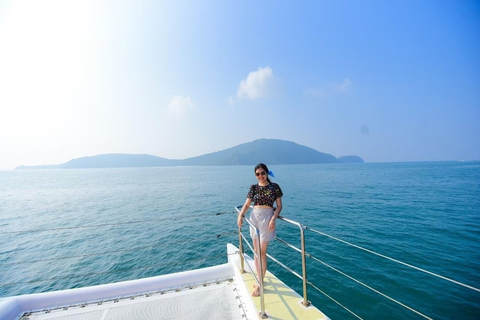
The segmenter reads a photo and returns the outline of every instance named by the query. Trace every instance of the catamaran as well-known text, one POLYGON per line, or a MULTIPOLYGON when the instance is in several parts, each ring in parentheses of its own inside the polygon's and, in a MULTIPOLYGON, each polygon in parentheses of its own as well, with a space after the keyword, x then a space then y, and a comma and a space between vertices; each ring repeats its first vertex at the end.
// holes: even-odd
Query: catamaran
MULTIPOLYGON (((208 319, 224 320, 229 319, 257 319, 261 318, 286 319, 324 320, 329 318, 307 300, 307 296, 301 296, 274 275, 268 271, 264 280, 257 278, 252 258, 244 254, 243 241, 252 248, 244 234, 239 230, 239 247, 227 243, 226 257, 228 261, 224 264, 193 270, 128 281, 81 288, 17 296, 0 299, 0 319, 41 320, 119 319, 141 320, 146 319, 175 319, 179 320, 208 319), (252 297, 254 283, 261 287, 260 297, 252 297)), ((258 234, 258 230, 246 220, 258 234)))
MULTIPOLYGON (((356 318, 361 319, 361 317, 321 291, 307 276, 306 257, 310 258, 334 269, 307 252, 305 248, 305 230, 309 229, 317 234, 322 235, 364 251, 478 292, 480 289, 459 282, 389 257, 310 228, 284 217, 278 217, 282 221, 299 228, 300 247, 296 247, 280 238, 275 239, 300 254, 302 273, 297 273, 273 256, 266 255, 272 260, 301 280, 303 292, 299 294, 268 270, 264 279, 258 278, 254 269, 253 259, 244 252, 244 242, 256 256, 261 252, 254 252, 250 237, 245 237, 242 228, 238 228, 239 245, 227 244, 226 252, 227 262, 219 265, 187 271, 134 280, 73 289, 0 298, 0 320, 62 320, 155 319, 195 320, 214 319, 273 319, 322 320, 330 318, 308 301, 308 289, 314 289, 324 294, 356 318), (255 284, 260 287, 260 297, 252 297, 253 288, 255 284)), ((430 317, 341 272, 345 276, 401 306, 422 318, 431 319, 430 317)), ((246 219, 251 228, 258 234, 258 230, 246 219)), ((241 206, 236 206, 234 212, 239 213, 241 206)))

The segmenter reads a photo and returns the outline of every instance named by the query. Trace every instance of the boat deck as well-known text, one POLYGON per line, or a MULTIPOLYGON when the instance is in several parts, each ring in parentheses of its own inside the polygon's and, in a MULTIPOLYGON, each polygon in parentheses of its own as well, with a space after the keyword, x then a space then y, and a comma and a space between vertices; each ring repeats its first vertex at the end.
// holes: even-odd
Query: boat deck
POLYGON ((46 311, 41 311, 25 315, 20 319, 39 320, 95 320, 144 319, 176 319, 181 320, 204 319, 216 319, 221 320, 228 319, 237 320, 246 319, 242 316, 243 312, 238 306, 238 297, 234 288, 233 280, 226 280, 190 289, 174 290, 163 293, 155 293, 129 297, 97 303, 84 304, 63 308, 46 311))
MULTIPOLYGON (((145 294, 89 304, 80 304, 64 308, 40 311, 24 315, 21 320, 90 320, 97 319, 101 320, 120 319, 174 319, 181 320, 204 319, 220 320, 229 319, 235 320, 252 319, 252 311, 248 317, 248 305, 240 306, 239 301, 245 300, 245 294, 233 278, 209 284, 200 285, 195 288, 145 294)), ((265 287, 264 292, 266 312, 269 319, 291 319, 298 320, 302 319, 328 320, 326 316, 314 307, 303 307, 302 298, 271 273, 267 272, 264 283, 265 287)), ((241 276, 249 295, 252 294, 255 281, 252 274, 246 273, 241 276)), ((255 315, 260 309, 260 298, 252 298, 255 306, 255 315)))
MULTIPOLYGON (((142 320, 146 319, 191 320, 260 319, 260 298, 251 296, 255 281, 252 272, 240 273, 238 249, 228 243, 227 248, 229 262, 222 265, 150 278, 105 285, 0 299, 0 319, 41 320, 142 320)), ((329 319, 323 313, 313 306, 307 307, 302 305, 302 297, 268 271, 264 283, 265 311, 269 319, 289 319, 320 320, 329 319)), ((247 256, 249 266, 254 262, 247 256)))

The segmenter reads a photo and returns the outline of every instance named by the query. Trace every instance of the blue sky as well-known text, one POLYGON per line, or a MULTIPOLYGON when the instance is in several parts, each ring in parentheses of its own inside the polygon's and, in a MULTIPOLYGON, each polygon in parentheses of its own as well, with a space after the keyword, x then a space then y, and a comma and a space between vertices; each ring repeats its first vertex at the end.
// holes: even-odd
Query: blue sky
POLYGON ((394 1, 59 1, 0 1, 0 170, 10 170, 19 165, 59 164, 78 157, 109 153, 142 153, 173 159, 182 159, 225 149, 261 138, 289 140, 335 156, 358 155, 368 162, 480 160, 480 2, 440 0, 394 1))

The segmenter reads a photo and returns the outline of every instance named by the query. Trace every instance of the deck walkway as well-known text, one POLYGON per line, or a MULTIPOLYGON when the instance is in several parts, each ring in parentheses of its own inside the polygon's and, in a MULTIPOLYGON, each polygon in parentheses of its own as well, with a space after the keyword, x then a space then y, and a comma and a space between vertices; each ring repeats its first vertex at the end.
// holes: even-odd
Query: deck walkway
MULTIPOLYGON (((269 319, 276 320, 285 320, 289 319, 296 320, 328 320, 329 318, 316 308, 312 306, 308 307, 302 306, 303 298, 272 274, 267 271, 264 282, 265 311, 269 319)), ((250 294, 253 292, 253 285, 256 283, 251 273, 245 273, 242 276, 250 294)), ((253 299, 256 309, 260 310, 260 297, 254 297, 253 299)))

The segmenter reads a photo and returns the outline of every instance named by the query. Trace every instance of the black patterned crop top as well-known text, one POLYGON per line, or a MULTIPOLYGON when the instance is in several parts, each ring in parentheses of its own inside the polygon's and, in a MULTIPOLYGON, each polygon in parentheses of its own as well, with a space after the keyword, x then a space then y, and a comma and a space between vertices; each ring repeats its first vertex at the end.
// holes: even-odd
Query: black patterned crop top
POLYGON ((251 185, 251 186, 247 195, 247 199, 248 198, 253 200, 255 206, 259 205, 272 207, 276 199, 283 196, 282 191, 280 187, 277 183, 271 183, 266 186, 261 186, 257 184, 251 185))

